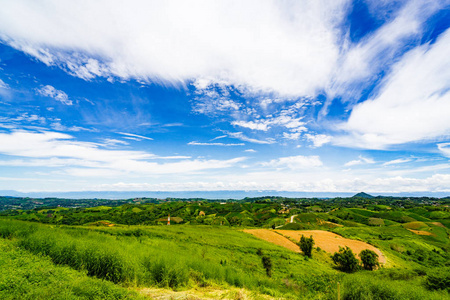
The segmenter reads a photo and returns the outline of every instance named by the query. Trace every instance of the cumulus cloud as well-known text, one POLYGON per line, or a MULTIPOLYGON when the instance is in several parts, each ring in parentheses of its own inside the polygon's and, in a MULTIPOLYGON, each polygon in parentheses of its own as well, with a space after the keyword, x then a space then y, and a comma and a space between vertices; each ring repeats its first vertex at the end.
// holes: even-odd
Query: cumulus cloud
POLYGON ((304 180, 298 181, 273 181, 269 182, 249 181, 223 181, 225 180, 205 181, 172 182, 158 183, 132 183, 120 182, 109 184, 94 185, 93 190, 114 191, 127 191, 131 190, 154 191, 211 191, 234 190, 265 190, 307 192, 317 192, 321 193, 328 192, 358 192, 362 190, 373 194, 425 192, 450 192, 448 185, 450 178, 450 174, 436 174, 429 177, 418 179, 399 176, 395 177, 368 179, 325 179, 313 181, 304 180))
POLYGON ((391 145, 441 138, 450 135, 450 124, 447 119, 450 112, 450 57, 447 52, 450 47, 450 30, 446 30, 434 44, 426 44, 410 51, 393 67, 393 71, 384 79, 379 93, 370 99, 355 106, 347 122, 340 126, 350 134, 336 139, 336 144, 374 149, 383 149, 391 145))
POLYGON ((328 143, 331 142, 332 138, 333 137, 323 134, 315 134, 317 135, 309 134, 305 134, 305 136, 307 140, 312 142, 313 143, 313 147, 316 148, 323 146, 323 145, 328 143))
POLYGON ((55 89, 54 87, 50 85, 46 85, 36 90, 38 94, 43 96, 52 98, 60 102, 65 105, 71 105, 73 104, 72 100, 70 100, 67 94, 63 91, 55 89))
POLYGON ((283 157, 276 159, 274 159, 268 162, 262 164, 263 166, 268 167, 280 168, 299 169, 306 169, 310 168, 319 167, 323 165, 322 161, 320 160, 319 156, 302 156, 301 155, 297 156, 283 157))
POLYGON ((137 1, 85 1, 76 3, 56 1, 37 2, 24 0, 3 2, 0 14, 0 33, 2 41, 50 65, 57 65, 74 75, 88 80, 98 76, 126 79, 135 78, 139 80, 175 84, 179 84, 195 78, 205 78, 220 81, 258 91, 271 91, 287 95, 312 96, 328 82, 339 55, 339 31, 337 27, 346 13, 346 1, 300 1, 288 2, 266 1, 137 1))

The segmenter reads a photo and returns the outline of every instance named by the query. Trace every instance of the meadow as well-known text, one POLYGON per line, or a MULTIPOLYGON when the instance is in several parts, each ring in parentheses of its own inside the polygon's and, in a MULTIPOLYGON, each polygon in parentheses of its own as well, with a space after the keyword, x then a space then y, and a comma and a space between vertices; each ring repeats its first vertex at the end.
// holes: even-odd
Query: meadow
MULTIPOLYGON (((248 209, 243 213, 237 213, 237 204, 229 204, 236 211, 226 212, 214 217, 227 219, 243 215, 247 218, 257 215, 285 220, 281 228, 304 227, 331 231, 347 238, 366 242, 381 250, 387 261, 376 271, 341 272, 332 261, 330 254, 315 246, 311 259, 302 254, 263 240, 242 231, 253 226, 230 226, 230 222, 211 222, 218 225, 181 224, 168 226, 154 225, 126 225, 99 220, 79 225, 47 224, 17 220, 21 214, 12 214, 0 218, 1 275, 0 280, 0 298, 11 299, 131 299, 148 298, 152 291, 167 292, 167 299, 211 299, 220 298, 212 290, 219 291, 221 299, 337 299, 339 286, 340 299, 449 299, 450 276, 449 245, 447 219, 435 219, 428 210, 412 212, 401 210, 375 210, 362 207, 334 207, 327 210, 309 205, 305 213, 299 208, 292 208, 290 213, 275 209, 276 203, 259 203, 254 211, 248 209), (384 225, 370 225, 367 218, 378 218, 384 220, 384 225), (430 235, 418 234, 410 230, 430 231, 430 235), (409 222, 396 222, 407 216, 409 222), (266 268, 270 260, 270 273, 266 268), (342 225, 332 227, 329 223, 342 225), (294 222, 289 223, 292 214, 294 222)), ((168 205, 186 211, 196 205, 205 211, 209 205, 195 203, 173 203, 168 205)), ((127 203, 126 210, 117 207, 117 211, 146 211, 151 204, 130 207, 127 203)), ((86 213, 110 211, 110 207, 89 208, 86 213)), ((267 217, 266 224, 276 225, 274 221, 267 217)), ((223 210, 227 205, 213 204, 223 210)), ((214 219, 208 213, 200 217, 214 219)), ((445 212, 434 216, 446 217, 445 212)), ((37 212, 31 212, 22 216, 29 216, 37 212)), ((249 204, 238 204, 250 208, 249 204)), ((45 209, 42 215, 49 215, 45 209)), ((49 208, 55 212, 59 208, 49 208)))

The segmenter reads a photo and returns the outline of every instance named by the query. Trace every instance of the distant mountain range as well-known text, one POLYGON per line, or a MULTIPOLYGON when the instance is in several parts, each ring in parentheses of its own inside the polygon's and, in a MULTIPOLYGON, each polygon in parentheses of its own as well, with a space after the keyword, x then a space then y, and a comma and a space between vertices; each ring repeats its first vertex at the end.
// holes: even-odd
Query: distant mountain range
MULTIPOLYGON (((315 198, 354 197, 373 198, 373 196, 364 192, 357 193, 317 192, 302 192, 280 191, 267 190, 257 191, 258 190, 248 191, 239 190, 233 191, 85 191, 63 192, 33 192, 27 193, 10 190, 0 190, 0 196, 24 197, 39 198, 51 198, 53 197, 71 199, 119 199, 142 198, 142 197, 163 199, 168 198, 194 198, 217 199, 242 199, 248 197, 278 196, 282 197, 301 198, 315 198)), ((406 197, 419 197, 423 196, 440 198, 449 196, 449 193, 422 193, 384 193, 383 196, 406 197)))

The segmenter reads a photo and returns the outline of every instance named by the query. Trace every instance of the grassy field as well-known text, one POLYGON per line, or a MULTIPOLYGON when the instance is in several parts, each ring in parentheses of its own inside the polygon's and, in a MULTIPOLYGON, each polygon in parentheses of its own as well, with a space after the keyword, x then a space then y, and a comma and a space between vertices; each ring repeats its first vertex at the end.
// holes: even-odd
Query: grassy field
POLYGON ((361 271, 354 274, 346 274, 335 269, 328 253, 314 249, 313 258, 309 259, 303 255, 259 239, 238 229, 225 226, 191 226, 187 225, 167 226, 59 226, 0 219, 0 235, 3 249, 2 254, 3 261, 8 261, 8 256, 13 255, 31 263, 20 262, 20 267, 14 263, 3 263, 0 291, 12 299, 62 299, 62 295, 70 295, 65 298, 108 299, 134 298, 145 295, 154 295, 148 289, 166 289, 181 299, 209 299, 206 292, 192 294, 187 291, 209 290, 234 291, 216 294, 225 299, 259 299, 263 297, 291 299, 337 299, 337 283, 340 282, 342 299, 449 299, 447 291, 431 291, 426 288, 427 273, 434 270, 408 258, 408 255, 391 249, 391 244, 396 243, 400 247, 426 247, 432 252, 434 246, 401 226, 389 230, 385 227, 375 227, 333 228, 347 237, 370 241, 384 251, 396 267, 374 271, 361 271), (269 278, 262 262, 262 256, 269 256, 273 267, 269 278), (381 240, 373 236, 400 234, 399 239, 381 240), (44 275, 23 275, 41 269, 44 275), (11 276, 19 278, 14 285, 9 284, 11 276), (38 276, 35 285, 28 280, 34 276, 38 276), (43 264, 29 271, 28 265, 43 264), (410 235, 408 241, 402 238, 406 231, 410 235), (99 289, 98 296, 88 296, 99 289))

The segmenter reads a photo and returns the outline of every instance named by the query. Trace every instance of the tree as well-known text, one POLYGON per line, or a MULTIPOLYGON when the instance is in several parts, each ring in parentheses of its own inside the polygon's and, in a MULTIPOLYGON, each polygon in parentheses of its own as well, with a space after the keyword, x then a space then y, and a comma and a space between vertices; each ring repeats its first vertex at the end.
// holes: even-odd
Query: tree
POLYGON ((338 268, 345 272, 353 272, 359 269, 359 263, 357 259, 352 251, 349 247, 345 247, 345 248, 340 247, 339 252, 335 252, 333 256, 332 257, 333 262, 338 266, 338 268))
POLYGON ((262 262, 268 276, 271 277, 272 273, 272 262, 270 257, 268 256, 262 256, 262 262))
POLYGON ((377 267, 379 266, 378 260, 378 256, 374 251, 367 249, 365 249, 360 252, 359 256, 363 265, 363 268, 366 270, 373 270, 377 267))
POLYGON ((314 241, 311 235, 310 238, 306 238, 306 237, 302 235, 302 236, 299 243, 298 244, 305 255, 310 258, 312 257, 312 250, 314 245, 314 241))

